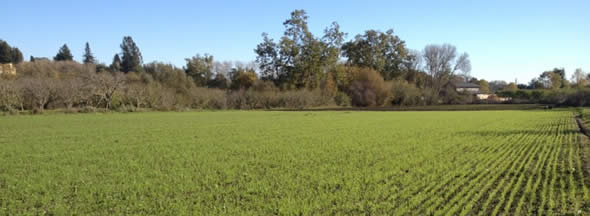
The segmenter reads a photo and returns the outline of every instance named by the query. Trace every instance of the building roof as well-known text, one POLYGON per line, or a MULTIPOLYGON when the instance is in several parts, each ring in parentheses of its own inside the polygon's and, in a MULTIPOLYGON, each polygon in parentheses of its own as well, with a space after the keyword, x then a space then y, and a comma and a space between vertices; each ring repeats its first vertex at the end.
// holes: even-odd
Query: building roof
POLYGON ((453 85, 457 88, 480 88, 480 86, 476 84, 463 82, 456 82, 458 83, 453 83, 453 85))

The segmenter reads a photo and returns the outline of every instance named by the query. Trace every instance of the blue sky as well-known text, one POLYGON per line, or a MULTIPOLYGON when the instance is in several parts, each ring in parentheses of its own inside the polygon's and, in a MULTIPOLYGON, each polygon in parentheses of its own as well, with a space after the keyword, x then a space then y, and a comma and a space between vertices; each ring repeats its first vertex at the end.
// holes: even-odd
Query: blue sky
POLYGON ((555 67, 564 67, 569 77, 576 67, 590 72, 590 1, 384 1, 310 1, 306 0, 292 1, 126 1, 103 0, 99 1, 5 1, 0 16, 0 20, 4 20, 0 38, 21 49, 27 60, 30 55, 42 57, 54 56, 61 45, 67 43, 77 60, 81 60, 85 41, 90 42, 92 50, 101 62, 110 63, 114 54, 118 52, 122 36, 131 35, 141 49, 145 62, 159 60, 180 66, 184 65, 184 59, 199 53, 208 53, 214 55, 216 60, 229 60, 250 61, 255 59, 254 48, 261 40, 261 32, 267 32, 276 39, 283 33, 282 23, 293 9, 304 9, 308 12, 310 29, 318 36, 333 21, 337 21, 350 39, 368 29, 386 30, 392 28, 407 44, 408 48, 420 50, 427 44, 452 43, 461 52, 469 52, 473 68, 471 75, 489 80, 505 80, 525 83, 545 70, 555 67))

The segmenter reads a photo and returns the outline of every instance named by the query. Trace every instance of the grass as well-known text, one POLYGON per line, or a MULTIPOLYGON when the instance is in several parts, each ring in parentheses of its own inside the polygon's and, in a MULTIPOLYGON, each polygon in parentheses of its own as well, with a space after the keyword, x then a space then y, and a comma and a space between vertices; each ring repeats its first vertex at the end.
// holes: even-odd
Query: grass
MULTIPOLYGON (((455 104, 453 105, 439 105, 417 106, 396 106, 374 107, 318 107, 306 109, 302 111, 477 111, 508 110, 543 110, 545 107, 545 105, 537 104, 455 104)), ((303 110, 297 109, 282 109, 284 110, 301 111, 303 110)))
POLYGON ((445 215, 545 214, 554 215, 590 213, 590 195, 588 191, 585 149, 571 111, 517 111, 330 112, 263 112, 226 111, 222 112, 149 113, 63 114, 0 117, 0 215, 75 214, 81 215, 140 214, 163 215, 271 215, 314 214, 445 215))

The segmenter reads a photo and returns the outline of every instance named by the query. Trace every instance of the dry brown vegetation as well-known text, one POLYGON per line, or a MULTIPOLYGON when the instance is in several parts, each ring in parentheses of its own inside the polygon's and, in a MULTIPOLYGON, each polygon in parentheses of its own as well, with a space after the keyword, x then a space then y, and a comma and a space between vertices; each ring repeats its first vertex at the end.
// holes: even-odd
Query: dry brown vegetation
MULTIPOLYGON (((69 112, 105 110, 127 111, 152 110, 222 109, 300 109, 318 107, 356 106, 361 107, 379 107, 395 105, 411 106, 427 104, 424 99, 428 91, 404 80, 398 79, 386 82, 375 69, 340 65, 328 71, 317 88, 302 88, 278 87, 271 81, 259 79, 253 70, 238 68, 226 78, 219 74, 215 81, 218 88, 199 87, 185 71, 172 65, 155 62, 144 65, 141 72, 114 72, 102 69, 101 65, 83 64, 71 61, 41 61, 24 62, 17 65, 17 76, 3 75, 0 81, 0 110, 11 112, 31 111, 40 112, 49 109, 62 109, 69 112)), ((451 103, 456 99, 447 99, 451 103)))

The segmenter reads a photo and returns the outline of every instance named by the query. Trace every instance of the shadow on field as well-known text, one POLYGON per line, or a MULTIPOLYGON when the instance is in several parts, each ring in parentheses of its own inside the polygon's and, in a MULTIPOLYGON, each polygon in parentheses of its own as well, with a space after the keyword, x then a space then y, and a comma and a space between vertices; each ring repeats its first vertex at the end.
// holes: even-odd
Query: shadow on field
MULTIPOLYGON (((489 137, 504 136, 527 135, 555 135, 557 131, 553 130, 548 130, 544 131, 536 130, 516 130, 496 131, 488 130, 486 131, 466 131, 456 132, 455 135, 460 136, 470 136, 489 137)), ((578 133, 578 132, 579 131, 571 129, 573 130, 564 130, 557 132, 558 134, 565 135, 573 134, 578 133)))

